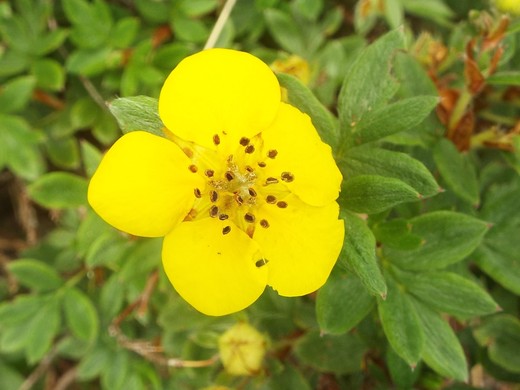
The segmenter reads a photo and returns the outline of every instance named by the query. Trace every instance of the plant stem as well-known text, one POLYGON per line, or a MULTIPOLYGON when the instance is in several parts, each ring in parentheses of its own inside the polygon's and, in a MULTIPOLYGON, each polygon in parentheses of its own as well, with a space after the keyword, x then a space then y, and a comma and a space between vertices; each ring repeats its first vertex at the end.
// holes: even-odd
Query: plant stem
POLYGON ((204 50, 209 49, 214 47, 230 15, 232 10, 236 3, 236 0, 227 0, 212 30, 204 47, 204 50))

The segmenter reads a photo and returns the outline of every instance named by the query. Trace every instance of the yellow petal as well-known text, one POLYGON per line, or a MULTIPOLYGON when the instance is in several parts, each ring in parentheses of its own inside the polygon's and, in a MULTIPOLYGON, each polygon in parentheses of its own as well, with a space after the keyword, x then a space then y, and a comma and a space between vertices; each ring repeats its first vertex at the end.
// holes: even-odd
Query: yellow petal
POLYGON ((221 138, 228 137, 233 145, 243 136, 250 137, 260 132, 270 124, 276 115, 280 101, 280 87, 275 75, 265 63, 248 53, 226 49, 209 49, 185 58, 171 73, 163 85, 159 100, 160 117, 168 128, 179 137, 207 147, 214 148, 213 136, 217 134, 221 138))
POLYGON ((288 204, 286 208, 281 208, 276 205, 265 204, 259 211, 257 217, 268 222, 269 228, 257 227, 254 234, 254 238, 262 248, 262 255, 268 260, 267 267, 269 271, 268 284, 284 296, 301 296, 315 291, 325 283, 338 257, 343 244, 344 234, 344 225, 342 221, 338 220, 339 206, 334 202, 322 207, 316 207, 305 204, 294 195, 290 195, 283 200, 288 204))
POLYGON ((289 172, 295 178, 287 184, 288 188, 305 202, 311 205, 320 206, 328 204, 338 198, 342 176, 333 158, 330 146, 322 142, 308 115, 287 104, 282 103, 277 116, 271 126, 262 133, 265 151, 276 150, 276 158, 266 158, 267 169, 271 176, 278 177, 284 172, 289 172))
POLYGON ((252 304, 261 294, 265 288, 267 279, 267 267, 257 267, 255 263, 259 258, 259 248, 257 244, 231 222, 207 218, 190 222, 183 222, 173 231, 165 237, 162 256, 164 269, 170 281, 179 294, 196 309, 205 314, 218 316, 232 313, 243 309, 252 304), (222 229, 226 226, 230 226, 231 230, 228 234, 222 234, 222 229))
POLYGON ((107 152, 90 182, 88 192, 88 200, 95 211, 107 222, 118 229, 134 235, 149 237, 158 237, 166 235, 188 214, 195 200, 194 189, 204 186, 204 179, 198 174, 191 173, 188 168, 191 163, 184 153, 171 141, 145 132, 135 131, 122 136, 107 152))

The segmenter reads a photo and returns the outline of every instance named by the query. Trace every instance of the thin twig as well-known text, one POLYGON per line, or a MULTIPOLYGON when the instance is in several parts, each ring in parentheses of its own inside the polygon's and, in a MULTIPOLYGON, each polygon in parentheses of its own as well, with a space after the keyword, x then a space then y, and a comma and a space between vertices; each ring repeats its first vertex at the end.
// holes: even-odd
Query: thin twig
POLYGON ((108 111, 108 107, 105 101, 101 95, 97 90, 96 88, 88 78, 84 76, 79 76, 79 78, 82 84, 87 92, 90 96, 96 103, 99 107, 100 106, 103 110, 108 111))
POLYGON ((64 373, 59 379, 55 385, 54 390, 65 390, 75 381, 77 374, 77 367, 73 367, 64 373))
POLYGON ((236 3, 236 0, 227 0, 212 30, 204 47, 204 50, 214 47, 230 15, 232 10, 236 3))
POLYGON ((30 390, 38 381, 48 369, 53 361, 57 354, 56 348, 54 348, 45 355, 36 368, 27 378, 21 385, 18 390, 30 390))

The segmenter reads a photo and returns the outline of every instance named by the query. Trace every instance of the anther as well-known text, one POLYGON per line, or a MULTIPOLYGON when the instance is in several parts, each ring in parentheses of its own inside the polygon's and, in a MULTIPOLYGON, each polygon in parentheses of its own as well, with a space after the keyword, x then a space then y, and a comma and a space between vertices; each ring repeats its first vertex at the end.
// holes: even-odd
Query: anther
POLYGON ((209 213, 210 217, 214 218, 218 216, 219 210, 217 206, 214 205, 210 208, 209 213))
POLYGON ((234 198, 237 203, 239 206, 243 204, 243 199, 240 195, 239 196, 236 192, 234 198))
POLYGON ((255 262, 256 267, 260 267, 259 268, 267 264, 268 262, 268 260, 266 259, 261 259, 255 262))
POLYGON ((192 164, 193 165, 191 165, 188 167, 191 172, 196 173, 198 171, 198 167, 197 166, 192 164))
POLYGON ((205 170, 205 175, 208 177, 213 177, 214 173, 214 171, 210 169, 206 169, 208 170, 205 170))
POLYGON ((250 166, 245 166, 245 170, 250 173, 254 172, 254 169, 250 166))
POLYGON ((256 197, 257 195, 256 190, 255 192, 254 188, 250 188, 249 187, 248 192, 251 197, 256 197))
POLYGON ((210 194, 210 200, 213 204, 214 203, 218 200, 218 195, 217 191, 211 190, 209 196, 210 194))
POLYGON ((272 159, 274 159, 277 155, 278 154, 277 150, 273 149, 268 151, 267 156, 272 159))
POLYGON ((226 214, 222 213, 223 214, 220 214, 218 218, 223 221, 224 220, 226 220, 230 217, 226 214))
POLYGON ((260 226, 264 228, 268 228, 270 226, 267 220, 263 219, 260 222, 260 226))
POLYGON ((258 166, 262 168, 266 167, 266 163, 264 162, 258 162, 258 166))
POLYGON ((193 156, 193 151, 190 149, 186 147, 187 148, 183 148, 183 152, 188 156, 186 157, 192 158, 193 156))
POLYGON ((225 178, 229 181, 233 180, 234 179, 234 175, 231 171, 227 171, 225 174, 225 178))
POLYGON ((249 144, 250 140, 250 139, 246 137, 242 137, 239 142, 241 146, 247 146, 249 144))
POLYGON ((250 213, 246 213, 244 216, 245 221, 249 223, 253 223, 255 221, 255 217, 254 215, 250 213))
POLYGON ((255 147, 251 144, 246 146, 245 151, 246 153, 251 154, 255 151, 255 147))
POLYGON ((229 226, 225 226, 222 230, 222 234, 225 235, 229 233, 230 233, 231 229, 231 227, 229 226))
POLYGON ((215 145, 219 145, 220 143, 220 138, 218 134, 214 134, 216 135, 213 135, 213 142, 215 145))
POLYGON ((278 179, 277 179, 273 177, 268 177, 266 180, 266 185, 275 184, 277 184, 279 182, 278 179))
POLYGON ((281 177, 282 180, 288 183, 293 181, 294 179, 294 175, 292 173, 288 172, 282 172, 281 177))
POLYGON ((272 204, 276 203, 276 201, 277 201, 275 196, 271 195, 267 195, 266 200, 267 203, 272 204))
POLYGON ((194 190, 194 194, 196 198, 201 198, 201 193, 200 189, 196 188, 194 190))
POLYGON ((288 204, 284 201, 279 201, 277 204, 278 207, 281 208, 287 208, 288 204))

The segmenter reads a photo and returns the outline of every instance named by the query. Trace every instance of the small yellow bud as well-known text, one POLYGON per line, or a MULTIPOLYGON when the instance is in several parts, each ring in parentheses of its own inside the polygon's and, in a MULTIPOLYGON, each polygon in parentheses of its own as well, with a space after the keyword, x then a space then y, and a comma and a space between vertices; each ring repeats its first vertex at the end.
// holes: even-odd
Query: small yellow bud
POLYGON ((520 15, 520 1, 518 0, 495 0, 495 4, 498 9, 503 12, 507 12, 510 13, 514 15, 520 15))
POLYGON ((253 375, 259 372, 266 349, 266 340, 263 335, 250 325, 246 323, 238 323, 225 332, 219 339, 219 347, 220 357, 226 371, 232 375, 253 375))

